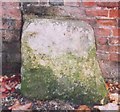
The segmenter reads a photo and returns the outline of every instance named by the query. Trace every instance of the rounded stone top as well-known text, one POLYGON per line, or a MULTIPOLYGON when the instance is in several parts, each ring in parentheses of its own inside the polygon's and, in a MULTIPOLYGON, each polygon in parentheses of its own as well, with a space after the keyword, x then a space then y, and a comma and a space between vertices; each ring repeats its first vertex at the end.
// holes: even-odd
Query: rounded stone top
POLYGON ((89 51, 91 47, 95 45, 95 40, 93 31, 92 27, 85 22, 76 20, 68 20, 46 19, 32 19, 30 23, 27 21, 24 23, 26 24, 24 28, 23 39, 27 37, 26 41, 28 42, 29 46, 37 52, 35 53, 41 53, 52 56, 55 56, 66 53, 73 53, 77 56, 87 56, 88 52, 88 49, 89 51), (29 25, 29 26, 26 25, 30 24, 29 25))

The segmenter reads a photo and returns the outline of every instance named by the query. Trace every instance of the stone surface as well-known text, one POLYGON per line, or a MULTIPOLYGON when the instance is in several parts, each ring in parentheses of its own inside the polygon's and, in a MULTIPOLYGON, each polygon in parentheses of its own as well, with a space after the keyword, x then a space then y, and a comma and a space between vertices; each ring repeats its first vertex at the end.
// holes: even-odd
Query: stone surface
POLYGON ((28 97, 43 100, 48 99, 52 99, 57 98, 65 100, 69 100, 76 103, 81 103, 92 104, 100 102, 101 99, 104 98, 107 92, 105 88, 104 80, 102 78, 98 63, 96 59, 95 42, 93 30, 88 24, 82 21, 73 20, 37 19, 32 19, 30 20, 26 20, 24 26, 22 37, 22 57, 23 61, 22 68, 22 79, 21 90, 24 95, 28 97))

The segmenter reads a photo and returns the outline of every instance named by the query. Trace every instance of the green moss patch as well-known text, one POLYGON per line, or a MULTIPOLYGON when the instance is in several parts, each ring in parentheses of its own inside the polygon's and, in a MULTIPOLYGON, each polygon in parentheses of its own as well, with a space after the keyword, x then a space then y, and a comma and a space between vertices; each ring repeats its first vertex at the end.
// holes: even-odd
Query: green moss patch
POLYGON ((104 81, 101 75, 101 70, 100 72, 99 66, 96 60, 95 47, 91 47, 91 49, 90 49, 87 57, 78 57, 71 53, 67 53, 56 57, 51 57, 44 54, 37 54, 33 53, 33 51, 28 45, 25 41, 22 46, 23 58, 22 75, 22 79, 21 90, 24 95, 28 97, 37 99, 42 100, 58 98, 58 99, 67 100, 71 101, 75 103, 90 104, 99 103, 101 99, 105 97, 107 92, 105 88, 105 86, 104 81))

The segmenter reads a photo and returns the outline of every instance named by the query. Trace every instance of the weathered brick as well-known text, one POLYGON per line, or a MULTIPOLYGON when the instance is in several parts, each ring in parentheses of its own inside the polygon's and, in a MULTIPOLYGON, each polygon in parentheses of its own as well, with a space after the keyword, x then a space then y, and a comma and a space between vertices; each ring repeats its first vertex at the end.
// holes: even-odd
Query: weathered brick
POLYGON ((120 36, 120 28, 114 28, 112 31, 113 36, 120 36))
POLYGON ((120 46, 109 46, 109 52, 112 53, 119 52, 120 54, 120 46))
POLYGON ((41 5, 45 5, 45 6, 49 4, 49 0, 40 0, 39 3, 41 5))
POLYGON ((107 45, 97 45, 97 51, 100 51, 109 52, 109 46, 107 45))
POLYGON ((102 53, 99 51, 97 51, 96 54, 97 54, 97 58, 100 60, 109 60, 109 53, 102 53))
POLYGON ((117 7, 119 6, 119 2, 96 2, 97 6, 102 7, 112 8, 117 7))
POLYGON ((92 18, 88 18, 86 17, 82 19, 79 19, 83 21, 84 21, 91 25, 91 27, 94 27, 96 24, 96 19, 92 18))
POLYGON ((86 15, 89 16, 99 16, 108 17, 108 10, 99 9, 93 10, 95 9, 86 9, 86 15))
POLYGON ((2 41, 2 46, 0 52, 4 52, 5 50, 5 46, 2 41))
POLYGON ((2 7, 0 5, 0 18, 2 18, 2 7))
POLYGON ((15 29, 20 29, 21 30, 22 25, 22 21, 20 20, 15 20, 15 29))
POLYGON ((3 50, 2 49, 2 42, 0 42, 0 54, 3 50))
POLYGON ((49 0, 49 4, 54 6, 55 5, 64 5, 64 0, 49 0))
POLYGON ((7 53, 7 62, 9 63, 13 62, 12 63, 16 62, 19 63, 21 62, 21 54, 19 53, 7 53))
POLYGON ((2 8, 4 9, 8 9, 19 8, 20 3, 18 2, 2 2, 2 8))
POLYGON ((0 6, 2 6, 2 1, 0 1, 0 6))
POLYGON ((109 57, 110 61, 113 61, 120 62, 120 54, 115 53, 111 53, 109 57))
POLYGON ((92 7, 96 5, 96 3, 94 2, 85 2, 83 1, 82 5, 85 7, 92 7))
POLYGON ((117 25, 117 20, 115 19, 110 20, 112 19, 98 19, 97 22, 98 25, 105 26, 117 26, 118 24, 117 25))
POLYGON ((20 9, 14 8, 10 8, 12 9, 3 9, 2 12, 2 17, 5 18, 12 19, 21 20, 21 13, 20 9))
POLYGON ((80 6, 81 4, 80 0, 76 0, 72 1, 68 0, 64 0, 64 5, 67 6, 80 6))
POLYGON ((9 76, 15 74, 15 75, 20 74, 21 68, 21 63, 14 63, 16 62, 12 63, 14 62, 10 63, 6 62, 8 63, 2 63, 2 75, 8 75, 9 76))
POLYGON ((70 6, 63 6, 65 7, 61 7, 57 8, 56 12, 54 8, 52 11, 52 12, 55 11, 55 15, 61 16, 65 17, 65 16, 69 17, 73 18, 71 17, 79 19, 87 17, 86 16, 84 10, 80 7, 72 7, 72 11, 70 6))
MULTIPOLYGON (((2 63, 0 63, 0 69, 1 67, 0 71, 1 76, 2 74, 2 63)), ((0 62, 2 62, 2 58, 0 54, 0 62)))
POLYGON ((15 20, 11 19, 2 18, 2 28, 0 29, 11 29, 9 30, 15 29, 15 20))
POLYGON ((2 52, 2 62, 7 62, 7 54, 4 52, 2 52))
POLYGON ((107 38, 100 37, 96 39, 97 43, 101 45, 103 45, 107 44, 108 41, 107 38))
POLYGON ((111 61, 109 60, 100 60, 99 63, 101 69, 103 74, 102 73, 103 78, 107 78, 107 80, 110 79, 114 78, 112 79, 118 79, 118 74, 119 76, 120 70, 117 68, 120 68, 120 63, 111 61))
POLYGON ((5 52, 8 53, 16 53, 20 52, 20 42, 14 42, 6 43, 7 42, 3 43, 4 49, 5 52), (14 49, 14 50, 13 51, 13 49, 14 49))
POLYGON ((10 19, 2 18, 2 26, 1 24, 0 29, 13 30, 13 29, 15 30, 19 29, 17 30, 21 29, 22 23, 22 21, 20 20, 10 19))
MULTIPOLYGON (((0 30, 0 36, 1 38, 2 36, 2 30, 0 30)), ((0 38, 0 42, 2 39, 0 38)), ((0 23, 1 23, 1 22, 0 21, 0 23)))
POLYGON ((12 42, 20 40, 20 31, 18 30, 2 30, 2 40, 6 42, 12 42))
POLYGON ((120 10, 116 9, 112 9, 111 11, 110 9, 109 16, 111 18, 119 18, 120 16, 120 10))
POLYGON ((111 34, 111 30, 110 29, 100 28, 96 28, 95 31, 95 35, 99 37, 99 36, 102 37, 110 36, 111 34))
POLYGON ((118 27, 120 27, 120 17, 118 20, 118 27))
POLYGON ((0 37, 2 33, 2 20, 0 18, 0 37))
POLYGON ((116 38, 109 38, 109 44, 120 44, 120 37, 116 38))

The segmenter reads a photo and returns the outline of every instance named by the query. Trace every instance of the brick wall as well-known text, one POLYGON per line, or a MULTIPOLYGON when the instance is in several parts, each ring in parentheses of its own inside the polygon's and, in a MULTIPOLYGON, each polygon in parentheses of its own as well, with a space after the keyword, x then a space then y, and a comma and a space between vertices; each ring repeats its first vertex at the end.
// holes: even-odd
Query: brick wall
MULTIPOLYGON (((26 16, 30 18, 34 15, 41 17, 47 17, 45 16, 54 17, 63 17, 82 20, 87 22, 93 27, 95 35, 97 52, 97 56, 99 60, 103 73, 105 77, 109 76, 112 77, 117 74, 118 74, 118 66, 120 66, 120 32, 119 34, 120 28, 120 22, 119 18, 120 14, 119 7, 119 2, 82 2, 82 0, 76 0, 73 2, 69 2, 69 0, 58 0, 55 2, 56 0, 39 0, 42 2, 26 3, 21 3, 21 11, 22 9, 24 20, 26 16)), ((20 41, 21 21, 21 17, 19 9, 17 7, 19 6, 18 3, 9 3, 7 4, 3 4, 2 8, 3 7, 8 7, 7 9, 3 9, 2 13, 3 12, 2 16, 4 25, 1 28, 4 35, 2 36, 3 38, 3 56, 4 54, 3 59, 7 63, 13 59, 15 62, 19 62, 21 60, 16 60, 15 57, 19 56, 20 41), (7 16, 4 17, 4 10, 6 15, 7 14, 8 14, 10 18, 7 18, 7 16), (9 12, 8 8, 12 9, 9 12), (14 48, 17 50, 10 50, 14 48), (4 32, 8 32, 5 35, 4 32), (12 30, 11 32, 8 30, 12 30)))
POLYGON ((2 24, 0 28, 0 31, 2 31, 2 71, 3 73, 1 74, 16 74, 20 73, 21 60, 20 47, 21 28, 21 13, 19 5, 19 3, 15 2, 14 3, 10 2, 0 2, 0 6, 1 8, 0 13, 0 17, 2 21, 2 24))

